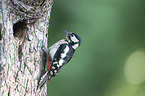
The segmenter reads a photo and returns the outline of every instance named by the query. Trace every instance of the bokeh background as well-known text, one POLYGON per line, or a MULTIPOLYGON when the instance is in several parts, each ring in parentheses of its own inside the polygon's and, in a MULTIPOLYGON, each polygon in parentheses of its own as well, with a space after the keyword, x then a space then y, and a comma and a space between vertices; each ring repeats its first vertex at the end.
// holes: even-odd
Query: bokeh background
POLYGON ((145 1, 143 0, 54 0, 51 16, 49 31, 49 46, 61 39, 65 38, 65 34, 61 31, 63 29, 77 33, 82 39, 82 44, 77 50, 74 56, 70 62, 66 65, 56 77, 52 79, 48 85, 48 96, 145 96, 145 1))

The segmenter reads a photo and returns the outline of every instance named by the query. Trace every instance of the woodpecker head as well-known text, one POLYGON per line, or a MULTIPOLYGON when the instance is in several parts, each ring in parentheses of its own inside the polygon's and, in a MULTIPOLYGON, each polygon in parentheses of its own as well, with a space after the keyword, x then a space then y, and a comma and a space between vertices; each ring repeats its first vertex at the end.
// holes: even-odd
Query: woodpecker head
POLYGON ((66 39, 68 42, 68 43, 72 45, 73 49, 75 49, 80 45, 82 40, 81 39, 77 34, 73 33, 74 32, 68 33, 67 31, 63 30, 66 35, 66 39))

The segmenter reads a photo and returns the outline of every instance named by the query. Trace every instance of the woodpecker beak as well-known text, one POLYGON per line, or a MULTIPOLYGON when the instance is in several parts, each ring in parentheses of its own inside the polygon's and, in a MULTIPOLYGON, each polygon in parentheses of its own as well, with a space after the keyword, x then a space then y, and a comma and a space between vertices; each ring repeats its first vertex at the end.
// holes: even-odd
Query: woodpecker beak
POLYGON ((69 36, 69 33, 63 29, 63 32, 67 35, 65 36, 69 36))

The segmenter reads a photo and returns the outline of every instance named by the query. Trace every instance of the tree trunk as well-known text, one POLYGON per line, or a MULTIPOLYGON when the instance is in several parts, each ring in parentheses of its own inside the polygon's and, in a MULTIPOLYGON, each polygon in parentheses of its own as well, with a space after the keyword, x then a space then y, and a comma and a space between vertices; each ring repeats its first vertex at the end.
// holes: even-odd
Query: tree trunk
POLYGON ((41 91, 37 88, 39 80, 41 76, 45 71, 46 57, 47 42, 48 34, 48 30, 50 15, 53 0, 0 0, 0 96, 41 96, 46 96, 47 92, 46 84, 41 91))

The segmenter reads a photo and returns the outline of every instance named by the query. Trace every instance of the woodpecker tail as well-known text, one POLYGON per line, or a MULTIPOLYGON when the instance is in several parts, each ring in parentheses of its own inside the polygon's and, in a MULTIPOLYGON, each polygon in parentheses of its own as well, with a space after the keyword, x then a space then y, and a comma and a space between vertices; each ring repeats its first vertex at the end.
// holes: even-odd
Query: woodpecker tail
POLYGON ((39 85, 40 91, 41 89, 44 85, 49 79, 49 75, 48 70, 41 78, 40 83, 39 81, 39 85))

